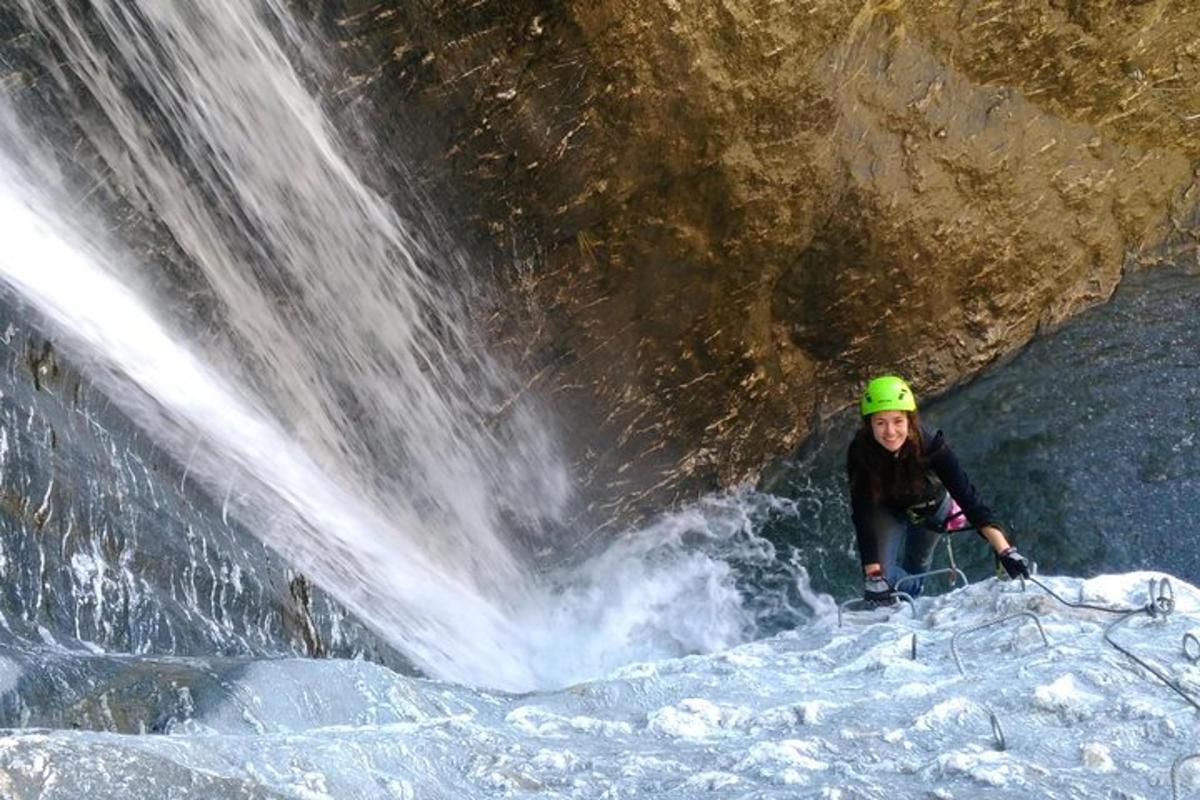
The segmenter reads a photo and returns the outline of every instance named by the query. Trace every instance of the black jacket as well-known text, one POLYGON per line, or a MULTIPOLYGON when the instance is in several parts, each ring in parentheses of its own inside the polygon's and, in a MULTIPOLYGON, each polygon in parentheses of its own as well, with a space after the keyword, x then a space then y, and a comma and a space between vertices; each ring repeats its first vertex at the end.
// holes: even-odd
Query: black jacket
POLYGON ((923 456, 928 467, 922 492, 898 497, 887 496, 877 503, 871 500, 864 481, 857 480, 861 471, 869 468, 865 448, 883 448, 871 437, 856 436, 849 447, 847 458, 847 471, 850 483, 851 509, 859 553, 863 564, 878 563, 880 559, 879 545, 881 513, 891 517, 923 519, 937 510, 947 491, 959 505, 970 523, 976 527, 997 524, 994 515, 968 477, 941 432, 922 425, 921 432, 923 456))

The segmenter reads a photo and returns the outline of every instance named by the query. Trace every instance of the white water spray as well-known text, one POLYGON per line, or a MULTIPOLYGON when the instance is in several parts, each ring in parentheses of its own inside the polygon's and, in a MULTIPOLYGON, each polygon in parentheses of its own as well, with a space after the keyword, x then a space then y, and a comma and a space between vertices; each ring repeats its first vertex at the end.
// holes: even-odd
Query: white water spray
POLYGON ((206 360, 233 382, 246 384, 322 468, 391 518, 411 513, 416 503, 429 527, 423 546, 472 571, 472 580, 501 603, 524 573, 498 523, 505 514, 533 529, 562 510, 569 485, 550 444, 527 404, 510 402, 518 387, 488 359, 475 339, 459 289, 470 277, 466 267, 423 248, 396 213, 357 177, 321 108, 301 82, 269 25, 290 36, 290 49, 305 49, 282 9, 237 1, 202 4, 95 0, 84 14, 75 2, 24 2, 27 19, 60 47, 70 71, 87 90, 82 104, 99 106, 107 124, 83 126, 125 196, 135 198, 178 244, 200 300, 213 308, 216 345, 206 346, 206 360))
POLYGON ((96 266, 96 262, 66 242, 43 216, 11 193, 13 182, 0 169, 0 215, 7 223, 6 247, 0 252, 0 274, 90 352, 99 354, 124 380, 132 382, 220 458, 205 459, 199 469, 212 480, 215 470, 234 464, 269 489, 272 506, 281 501, 291 513, 255 530, 322 585, 335 587, 339 599, 398 643, 422 668, 447 679, 507 687, 529 687, 534 681, 522 636, 475 588, 419 547, 426 523, 412 514, 386 519, 327 476, 293 440, 227 386, 148 315, 139 300, 96 266))

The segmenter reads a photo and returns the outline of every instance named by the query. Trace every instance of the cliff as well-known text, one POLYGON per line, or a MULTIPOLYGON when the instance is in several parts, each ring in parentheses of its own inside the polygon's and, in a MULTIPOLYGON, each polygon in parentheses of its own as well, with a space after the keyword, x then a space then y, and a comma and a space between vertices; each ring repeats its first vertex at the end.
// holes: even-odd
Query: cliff
POLYGON ((703 489, 753 478, 767 461, 800 443, 818 418, 848 405, 865 375, 881 369, 899 369, 927 395, 960 382, 1074 312, 1109 297, 1127 265, 1193 255, 1197 165, 1200 161, 1200 11, 1182 3, 1024 0, 983 2, 770 2, 766 0, 577 2, 442 0, 417 4, 354 3, 312 14, 333 30, 351 67, 340 76, 339 103, 370 110, 383 140, 403 157, 407 179, 440 203, 461 241, 499 266, 491 329, 536 392, 561 413, 580 475, 602 518, 626 517, 703 489))

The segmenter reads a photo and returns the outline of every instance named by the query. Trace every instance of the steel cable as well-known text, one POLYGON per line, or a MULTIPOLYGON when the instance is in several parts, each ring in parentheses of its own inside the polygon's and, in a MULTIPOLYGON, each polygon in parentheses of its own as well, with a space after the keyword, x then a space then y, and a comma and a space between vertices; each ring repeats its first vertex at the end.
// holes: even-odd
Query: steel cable
POLYGON ((1187 693, 1178 683, 1119 643, 1112 636, 1113 630, 1127 620, 1141 613, 1147 613, 1151 618, 1168 617, 1174 610, 1174 595, 1169 582, 1166 578, 1150 581, 1150 600, 1145 606, 1138 608, 1115 608, 1092 604, 1067 601, 1038 579, 1031 576, 1026 579, 1033 582, 1061 603, 1069 607, 1086 609, 1122 615, 1106 627, 1104 634, 1105 641, 1117 650, 1152 674, 1196 709, 1200 711, 1200 703, 1187 693))

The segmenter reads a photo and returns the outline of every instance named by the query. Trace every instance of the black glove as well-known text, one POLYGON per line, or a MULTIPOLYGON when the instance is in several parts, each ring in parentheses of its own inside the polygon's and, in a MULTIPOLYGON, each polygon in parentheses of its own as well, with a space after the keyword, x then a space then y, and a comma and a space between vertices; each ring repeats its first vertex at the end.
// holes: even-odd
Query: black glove
POLYGON ((881 573, 874 573, 866 576, 864 584, 864 600, 872 604, 884 605, 896 602, 892 586, 881 573))
POLYGON ((1010 546, 1003 551, 998 555, 999 561, 1010 579, 1015 579, 1019 577, 1026 578, 1030 577, 1030 568, 1028 560, 1018 552, 1016 547, 1010 546))

